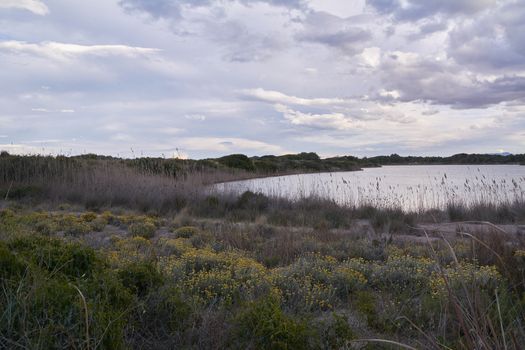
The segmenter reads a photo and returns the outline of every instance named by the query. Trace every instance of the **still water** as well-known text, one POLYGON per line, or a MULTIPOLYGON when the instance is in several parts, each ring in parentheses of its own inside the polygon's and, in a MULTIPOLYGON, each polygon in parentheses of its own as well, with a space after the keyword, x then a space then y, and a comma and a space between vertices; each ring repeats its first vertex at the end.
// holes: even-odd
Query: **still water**
POLYGON ((263 193, 267 195, 285 197, 293 200, 313 196, 330 199, 342 205, 354 206, 367 204, 379 207, 400 207, 406 210, 416 210, 445 207, 449 203, 458 203, 469 205, 480 203, 494 203, 511 202, 515 200, 525 201, 525 166, 513 165, 424 165, 419 166, 386 166, 379 168, 369 168, 362 171, 292 175, 248 180, 219 184, 217 188, 221 191, 240 193, 247 190, 263 193))

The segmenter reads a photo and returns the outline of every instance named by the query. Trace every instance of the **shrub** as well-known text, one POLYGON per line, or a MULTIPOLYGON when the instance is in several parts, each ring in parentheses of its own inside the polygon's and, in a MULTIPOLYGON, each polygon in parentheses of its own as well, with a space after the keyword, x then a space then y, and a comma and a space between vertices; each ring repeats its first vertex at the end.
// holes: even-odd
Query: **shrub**
POLYGON ((311 255, 299 259, 294 263, 288 267, 277 269, 274 275, 274 280, 276 285, 281 291, 284 305, 289 308, 295 311, 305 311, 310 312, 316 310, 329 310, 333 308, 336 300, 337 291, 335 286, 331 284, 333 276, 332 270, 337 266, 337 261, 330 257, 324 257, 315 255, 311 255))
POLYGON ((128 265, 121 269, 118 273, 118 275, 124 286, 129 289, 134 293, 142 297, 146 295, 151 290, 161 285, 164 279, 162 275, 154 264, 150 262, 143 261, 141 262, 135 262, 128 265))
POLYGON ((189 238, 197 234, 199 231, 196 227, 190 226, 184 226, 177 229, 173 232, 176 238, 189 238))
POLYGON ((42 187, 31 185, 25 186, 18 186, 14 187, 9 190, 0 190, 0 198, 17 199, 31 198, 35 198, 40 197, 44 193, 44 189, 42 187))
POLYGON ((9 279, 15 277, 20 277, 23 273, 25 269, 25 265, 19 258, 9 251, 8 246, 4 243, 0 241, 0 274, 1 278, 9 279))
POLYGON ((51 220, 43 220, 38 222, 34 225, 34 229, 39 233, 46 236, 49 236, 54 233, 58 231, 59 231, 59 229, 56 223, 51 220))
POLYGON ((273 297, 267 297, 251 303, 239 313, 235 320, 236 328, 234 341, 237 348, 276 349, 306 349, 310 348, 309 342, 314 336, 305 321, 295 320, 284 314, 279 306, 279 302, 273 297))
POLYGON ((15 344, 23 348, 83 348, 97 344, 102 348, 120 349, 124 348, 124 329, 131 300, 129 294, 91 249, 43 237, 28 237, 11 241, 7 247, 14 253, 7 253, 5 244, 0 244, 0 267, 1 271, 0 286, 2 293, 0 293, 0 335, 0 347, 5 348, 15 344), (5 279, 9 276, 17 280, 5 279))
POLYGON ((208 249, 198 249, 190 248, 183 253, 181 257, 167 257, 161 260, 162 267, 166 274, 173 277, 173 281, 185 287, 184 289, 197 304, 204 305, 212 305, 219 307, 228 306, 243 301, 252 300, 269 291, 270 285, 265 267, 255 261, 234 253, 216 253, 208 249))
POLYGON ((483 291, 488 292, 492 295, 494 291, 502 282, 502 276, 497 270, 495 266, 478 266, 475 264, 466 262, 462 262, 458 265, 451 265, 442 272, 433 272, 430 281, 430 285, 432 289, 432 294, 437 297, 448 297, 450 291, 456 296, 464 294, 465 290, 480 292, 483 291))
POLYGON ((91 222, 97 218, 97 214, 92 212, 86 212, 88 213, 83 213, 80 217, 81 220, 85 222, 91 222))
POLYGON ((407 255, 401 255, 391 254, 385 263, 378 263, 371 265, 371 274, 369 280, 372 286, 380 289, 399 293, 408 292, 413 293, 428 290, 431 272, 436 269, 436 262, 428 258, 417 258, 407 255))
POLYGON ((253 162, 246 155, 240 154, 233 154, 231 155, 225 156, 217 159, 217 161, 227 167, 232 168, 240 169, 250 171, 254 171, 255 169, 253 162))
POLYGON ((98 217, 88 223, 91 229, 92 230, 96 232, 102 232, 108 223, 108 221, 103 217, 98 217))
POLYGON ((320 334, 320 348, 327 349, 344 349, 348 348, 348 344, 351 340, 356 339, 356 336, 349 324, 346 316, 335 313, 332 313, 331 317, 327 320, 320 323, 317 328, 320 330, 316 331, 320 334))
POLYGON ((153 223, 147 222, 136 222, 138 223, 134 223, 129 226, 129 230, 132 236, 139 236, 144 238, 149 239, 153 237, 155 233, 157 228, 156 227, 153 223))
POLYGON ((13 251, 19 253, 39 267, 49 272, 62 274, 72 278, 90 277, 99 269, 103 267, 103 263, 96 255, 94 250, 88 247, 73 243, 65 243, 58 239, 47 238, 43 237, 23 237, 14 240, 8 243, 9 248, 13 251))
POLYGON ((237 203, 237 207, 241 209, 245 209, 260 212, 266 210, 268 207, 270 202, 268 197, 261 193, 256 193, 249 191, 245 191, 247 192, 242 193, 240 197, 238 198, 237 203))
POLYGON ((133 310, 127 332, 129 337, 133 340, 133 347, 140 348, 140 342, 145 340, 149 342, 154 341, 155 345, 151 345, 152 348, 171 348, 176 347, 170 342, 178 338, 191 324, 193 313, 192 307, 186 301, 180 289, 174 286, 164 285, 158 289, 152 290, 141 304, 133 310))
POLYGON ((350 294, 363 289, 367 285, 367 280, 364 275, 360 272, 348 267, 341 266, 335 268, 330 278, 330 282, 335 288, 340 299, 345 300, 350 294))
POLYGON ((89 225, 74 215, 65 215, 59 218, 58 223, 58 229, 69 235, 78 235, 88 233, 91 229, 89 225))
POLYGON ((159 253, 164 256, 171 256, 180 257, 184 253, 189 250, 193 248, 192 243, 185 239, 178 239, 160 238, 157 244, 159 247, 159 253))

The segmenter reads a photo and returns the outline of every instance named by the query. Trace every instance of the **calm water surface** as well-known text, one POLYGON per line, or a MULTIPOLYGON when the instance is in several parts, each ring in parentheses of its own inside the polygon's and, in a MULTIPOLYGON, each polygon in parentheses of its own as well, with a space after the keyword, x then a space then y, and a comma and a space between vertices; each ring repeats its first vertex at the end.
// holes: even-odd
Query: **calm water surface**
POLYGON ((368 204, 380 207, 401 207, 407 210, 416 210, 434 208, 442 208, 449 203, 460 203, 468 205, 479 203, 494 203, 511 202, 515 200, 525 200, 525 166, 515 165, 431 165, 427 166, 387 166, 379 168, 369 168, 362 171, 295 175, 256 179, 220 184, 217 190, 237 193, 248 190, 272 196, 279 196, 296 200, 304 197, 315 196, 331 199, 342 205, 357 205, 368 204))

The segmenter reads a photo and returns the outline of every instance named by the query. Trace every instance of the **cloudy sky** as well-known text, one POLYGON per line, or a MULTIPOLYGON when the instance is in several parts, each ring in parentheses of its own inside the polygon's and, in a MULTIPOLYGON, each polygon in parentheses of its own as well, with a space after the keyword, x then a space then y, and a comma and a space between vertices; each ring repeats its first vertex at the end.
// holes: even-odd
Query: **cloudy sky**
POLYGON ((0 148, 15 153, 77 154, 90 152, 130 157, 134 155, 210 157, 233 153, 256 155, 314 151, 323 156, 351 154, 361 156, 397 153, 404 155, 448 155, 461 152, 525 152, 525 0, 88 0, 0 0, 0 148))

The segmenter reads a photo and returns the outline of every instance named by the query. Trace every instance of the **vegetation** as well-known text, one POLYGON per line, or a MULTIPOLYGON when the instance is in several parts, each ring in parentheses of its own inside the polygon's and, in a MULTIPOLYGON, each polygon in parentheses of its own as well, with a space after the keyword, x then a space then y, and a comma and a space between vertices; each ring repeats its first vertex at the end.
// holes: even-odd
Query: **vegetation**
POLYGON ((397 165, 420 164, 523 164, 525 161, 525 154, 511 154, 507 155, 491 154, 468 154, 462 153, 447 157, 423 157, 411 156, 403 157, 396 154, 393 154, 389 156, 380 156, 365 158, 361 160, 367 162, 379 165, 397 165))
MULTIPOLYGON (((3 192, 0 208, 0 348, 155 349, 390 349, 402 347, 429 349, 520 349, 525 339, 525 245, 522 226, 525 222, 525 203, 518 201, 496 205, 483 203, 473 206, 451 205, 443 210, 403 211, 397 208, 364 206, 344 207, 320 198, 304 198, 294 201, 248 192, 239 195, 211 193, 205 185, 242 176, 273 163, 278 172, 294 169, 311 169, 320 161, 315 154, 278 157, 261 166, 266 157, 252 158, 237 155, 203 162, 175 160, 122 160, 106 157, 17 157, 4 154, 0 158, 0 188, 3 192), (453 230, 446 231, 438 224, 453 222, 453 230), (514 234, 495 223, 511 225, 514 234)), ((322 163, 334 170, 339 158, 332 158, 322 163)), ((345 157, 342 167, 361 160, 345 157)))
POLYGON ((490 240, 501 240, 497 231, 487 234, 474 234, 474 238, 452 237, 446 240, 410 241, 355 235, 339 230, 313 229, 291 229, 265 224, 236 224, 192 218, 146 216, 112 212, 78 214, 74 211, 36 211, 16 205, 0 212, 0 258, 1 280, 0 347, 61 348, 65 347, 88 348, 229 348, 286 349, 361 348, 364 338, 389 340, 419 348, 518 349, 524 339, 525 242, 514 239, 498 246, 490 240), (134 222, 151 222, 156 229, 148 238, 130 232, 134 222), (89 230, 65 230, 63 224, 81 227, 85 225, 89 230), (100 231, 93 223, 100 220, 110 223, 100 231), (191 219, 195 227, 180 226, 191 219))

